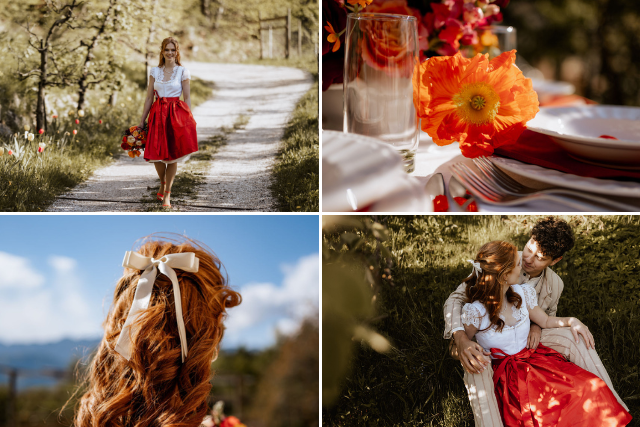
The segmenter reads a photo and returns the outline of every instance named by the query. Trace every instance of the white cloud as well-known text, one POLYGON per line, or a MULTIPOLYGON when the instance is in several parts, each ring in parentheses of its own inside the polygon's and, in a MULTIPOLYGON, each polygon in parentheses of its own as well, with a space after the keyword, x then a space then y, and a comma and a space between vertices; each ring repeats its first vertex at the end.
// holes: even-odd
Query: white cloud
POLYGON ((44 277, 32 267, 28 259, 0 251, 0 270, 2 273, 0 276, 0 289, 5 288, 14 288, 31 289, 40 287, 45 281, 44 277))
POLYGON ((227 330, 222 344, 226 347, 235 347, 241 345, 251 348, 260 348, 274 343, 278 332, 282 334, 290 334, 295 332, 304 317, 318 314, 319 298, 319 253, 300 258, 295 265, 284 265, 281 270, 286 274, 280 287, 270 283, 251 283, 243 286, 239 289, 243 299, 241 305, 230 310, 227 322, 227 330))
POLYGON ((60 256, 50 256, 48 262, 49 260, 49 265, 53 267, 56 271, 60 273, 70 272, 75 268, 77 264, 76 260, 68 257, 60 256))
POLYGON ((48 263, 53 269, 53 274, 47 275, 47 279, 39 272, 34 270, 33 274, 43 278, 41 285, 31 289, 0 289, 0 326, 0 341, 7 343, 40 343, 57 341, 64 338, 78 339, 99 337, 102 333, 101 324, 101 312, 90 310, 90 305, 83 292, 83 281, 79 275, 78 264, 75 259, 59 256, 51 256, 48 263))

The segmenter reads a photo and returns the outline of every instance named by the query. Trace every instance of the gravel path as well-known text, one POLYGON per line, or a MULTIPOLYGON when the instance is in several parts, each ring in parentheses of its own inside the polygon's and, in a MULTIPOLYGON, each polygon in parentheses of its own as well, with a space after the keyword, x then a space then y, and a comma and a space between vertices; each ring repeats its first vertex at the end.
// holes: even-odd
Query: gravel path
MULTIPOLYGON (((215 97, 195 108, 193 114, 197 124, 198 141, 202 141, 221 133, 222 126, 231 127, 241 114, 250 118, 245 128, 228 135, 228 143, 218 150, 205 177, 205 182, 197 188, 196 197, 188 202, 175 204, 179 211, 226 211, 233 210, 276 211, 276 203, 269 190, 271 171, 285 126, 299 99, 311 88, 312 80, 310 75, 299 69, 236 64, 184 63, 193 76, 216 83, 215 97), (204 208, 195 206, 216 206, 221 208, 204 208)), ((49 212, 132 212, 145 210, 145 205, 138 203, 148 191, 147 187, 159 187, 159 182, 154 167, 148 164, 141 158, 132 159, 122 155, 110 166, 100 169, 89 179, 62 196, 49 207, 49 212), (95 200, 117 200, 119 204, 95 200)))

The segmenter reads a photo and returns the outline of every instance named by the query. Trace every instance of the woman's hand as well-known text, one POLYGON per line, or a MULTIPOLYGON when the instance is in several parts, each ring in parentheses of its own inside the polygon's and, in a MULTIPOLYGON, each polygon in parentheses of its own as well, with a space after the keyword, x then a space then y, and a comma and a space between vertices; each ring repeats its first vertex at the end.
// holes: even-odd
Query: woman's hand
POLYGON ((453 336, 455 344, 458 350, 459 359, 466 371, 472 374, 479 374, 489 365, 490 361, 486 356, 490 356, 490 353, 486 351, 477 343, 470 340, 464 331, 456 331, 453 336))
POLYGON ((142 130, 144 129, 144 126, 145 124, 143 120, 138 126, 138 128, 142 130))
POLYGON ((587 348, 595 349, 595 343, 594 339, 587 326, 585 325, 579 320, 575 318, 571 318, 569 324, 570 322, 570 329, 577 343, 579 342, 579 335, 583 335, 582 336, 585 341, 585 344, 587 348))
POLYGON ((538 325, 534 323, 532 323, 530 327, 530 331, 528 337, 527 344, 527 348, 530 349, 536 349, 540 343, 541 333, 542 328, 538 325))

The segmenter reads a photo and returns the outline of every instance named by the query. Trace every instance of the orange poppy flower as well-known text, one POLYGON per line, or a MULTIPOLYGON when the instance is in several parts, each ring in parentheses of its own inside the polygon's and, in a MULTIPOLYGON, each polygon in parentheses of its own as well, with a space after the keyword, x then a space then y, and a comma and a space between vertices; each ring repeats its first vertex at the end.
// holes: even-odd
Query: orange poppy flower
POLYGON ((496 147, 515 142, 526 127, 526 122, 532 119, 539 110, 537 94, 532 88, 531 80, 524 77, 522 73, 515 65, 516 50, 503 53, 489 62, 488 55, 478 55, 470 59, 463 58, 459 52, 452 56, 431 58, 421 64, 419 76, 414 81, 415 91, 419 93, 414 97, 418 114, 422 119, 422 130, 428 133, 436 144, 443 146, 458 140, 463 156, 468 157, 475 157, 492 154, 496 147))
POLYGON ((332 49, 332 52, 336 52, 340 47, 340 39, 339 35, 337 35, 330 22, 326 21, 328 25, 324 27, 329 33, 327 40, 331 43, 335 43, 332 49))

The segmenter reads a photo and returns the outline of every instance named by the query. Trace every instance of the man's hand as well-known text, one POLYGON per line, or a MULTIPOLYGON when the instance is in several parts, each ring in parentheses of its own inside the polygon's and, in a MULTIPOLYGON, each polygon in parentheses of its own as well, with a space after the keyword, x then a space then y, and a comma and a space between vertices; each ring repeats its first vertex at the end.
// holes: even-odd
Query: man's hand
POLYGON ((490 356, 490 353, 486 351, 477 343, 469 339, 464 331, 456 331, 453 335, 458 352, 459 357, 464 369, 471 374, 477 374, 482 372, 491 361, 486 356, 490 356))
POLYGON ((579 342, 579 335, 582 335, 586 346, 588 350, 590 348, 595 349, 595 343, 594 339, 587 326, 585 325, 579 320, 575 318, 571 318, 570 323, 570 329, 577 343, 579 342))
POLYGON ((528 334, 527 347, 529 349, 536 349, 540 343, 541 333, 542 328, 536 324, 535 323, 531 323, 529 335, 528 334))

